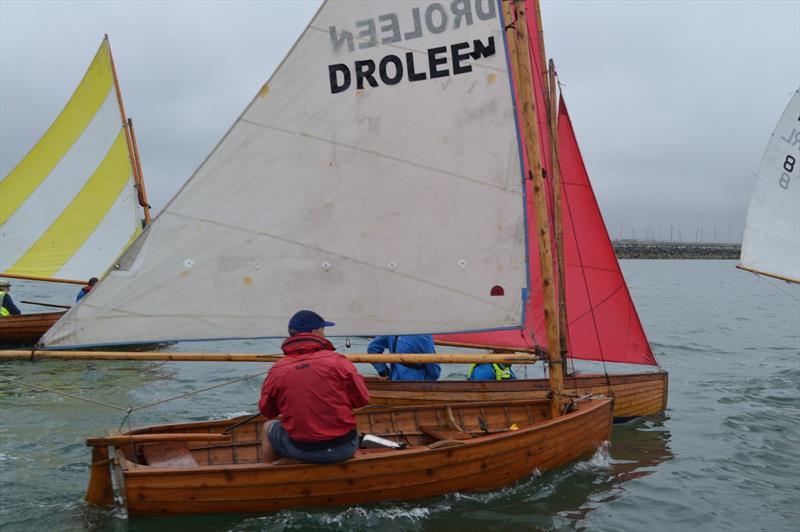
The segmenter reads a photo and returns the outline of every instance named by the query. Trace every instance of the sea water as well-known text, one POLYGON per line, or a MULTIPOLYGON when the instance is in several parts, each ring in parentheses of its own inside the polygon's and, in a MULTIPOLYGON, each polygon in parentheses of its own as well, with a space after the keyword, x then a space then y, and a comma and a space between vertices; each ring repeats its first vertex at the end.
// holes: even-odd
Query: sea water
MULTIPOLYGON (((686 530, 793 531, 800 530, 800 290, 796 287, 736 270, 732 261, 622 261, 622 267, 658 360, 669 373, 669 404, 666 413, 615 426, 611 442, 592 457, 555 471, 537 473, 509 488, 477 494, 452 494, 420 501, 383 503, 322 510, 291 510, 268 514, 139 519, 129 520, 119 511, 104 511, 82 502, 89 475, 89 453, 83 439, 105 434, 106 429, 156 423, 220 419, 255 412, 260 385, 268 365, 257 363, 208 363, 19 361, 0 363, 0 526, 3 531, 28 530, 382 530, 519 530, 680 531, 686 530), (88 403, 2 380, 9 378, 88 398, 103 404, 88 403), (225 386, 127 413, 127 406, 144 406, 238 379, 225 386)), ((278 341, 247 341, 169 345, 171 351, 278 352, 278 341)), ((79 288, 14 282, 14 298, 69 303, 79 288)), ((448 366, 443 373, 450 378, 464 378, 467 366, 448 366)), ((364 352, 363 342, 356 341, 348 351, 342 338, 333 340, 345 352, 364 352)), ((534 365, 530 377, 542 375, 534 365)))

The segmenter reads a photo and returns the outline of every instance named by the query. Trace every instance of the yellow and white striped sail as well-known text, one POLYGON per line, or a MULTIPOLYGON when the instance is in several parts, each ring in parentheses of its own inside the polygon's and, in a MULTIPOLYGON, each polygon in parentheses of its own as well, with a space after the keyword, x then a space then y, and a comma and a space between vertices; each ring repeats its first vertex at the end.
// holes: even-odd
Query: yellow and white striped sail
POLYGON ((87 72, 63 110, 33 148, 0 183, 0 274, 61 279, 85 279, 103 274, 129 243, 141 230, 140 211, 122 111, 117 95, 108 39, 104 39, 87 72))

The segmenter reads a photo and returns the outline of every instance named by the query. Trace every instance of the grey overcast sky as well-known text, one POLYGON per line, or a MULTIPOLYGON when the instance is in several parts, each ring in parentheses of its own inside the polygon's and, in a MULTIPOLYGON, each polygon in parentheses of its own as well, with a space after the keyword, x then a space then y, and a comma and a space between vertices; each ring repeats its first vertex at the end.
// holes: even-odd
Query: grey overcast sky
MULTIPOLYGON (((739 241, 749 196, 766 142, 793 91, 800 85, 800 0, 562 0, 542 2, 546 54, 555 60, 587 167, 612 237, 676 239, 713 241, 739 241)), ((156 211, 161 208, 193 172, 272 73, 316 11, 318 1, 23 1, 0 0, 0 175, 6 175, 36 142, 72 94, 106 32, 110 39, 128 114, 134 119, 148 193, 156 211)))

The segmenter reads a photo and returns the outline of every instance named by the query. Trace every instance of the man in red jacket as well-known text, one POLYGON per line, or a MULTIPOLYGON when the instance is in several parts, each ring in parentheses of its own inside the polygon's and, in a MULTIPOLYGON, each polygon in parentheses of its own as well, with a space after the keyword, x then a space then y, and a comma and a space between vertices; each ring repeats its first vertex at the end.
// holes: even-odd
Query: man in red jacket
POLYGON ((288 327, 290 336, 281 344, 285 357, 272 366, 262 386, 259 408, 264 417, 273 418, 281 414, 281 419, 268 422, 265 426, 264 461, 269 463, 280 457, 292 458, 306 462, 327 463, 342 461, 352 457, 358 448, 358 437, 353 409, 368 405, 369 397, 363 378, 349 360, 336 352, 334 346, 325 338, 324 329, 334 325, 310 310, 301 310, 292 317, 288 327))

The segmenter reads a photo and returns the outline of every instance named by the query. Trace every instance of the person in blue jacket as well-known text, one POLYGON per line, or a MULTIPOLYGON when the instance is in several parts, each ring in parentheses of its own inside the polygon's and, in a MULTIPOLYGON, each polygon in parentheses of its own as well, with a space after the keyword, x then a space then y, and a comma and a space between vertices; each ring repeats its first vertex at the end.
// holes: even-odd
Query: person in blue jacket
POLYGON ((98 282, 98 278, 92 276, 89 280, 87 285, 81 288, 76 297, 76 302, 80 301, 84 297, 91 291, 98 282))
MULTIPOLYGON (((409 353, 436 353, 432 335, 407 335, 403 336, 377 336, 368 345, 367 352, 371 354, 379 354, 388 349, 390 353, 396 354, 409 353)), ((395 363, 391 364, 373 363, 374 367, 380 376, 387 377, 391 380, 402 380, 433 381, 438 380, 442 369, 439 364, 430 363, 426 364, 411 364, 395 363)))
POLYGON ((493 364, 485 363, 483 364, 473 364, 470 370, 467 378, 471 381, 492 380, 516 380, 516 377, 510 365, 502 364, 493 364))

